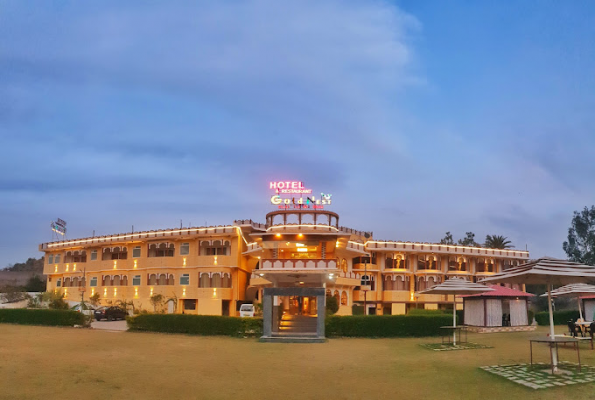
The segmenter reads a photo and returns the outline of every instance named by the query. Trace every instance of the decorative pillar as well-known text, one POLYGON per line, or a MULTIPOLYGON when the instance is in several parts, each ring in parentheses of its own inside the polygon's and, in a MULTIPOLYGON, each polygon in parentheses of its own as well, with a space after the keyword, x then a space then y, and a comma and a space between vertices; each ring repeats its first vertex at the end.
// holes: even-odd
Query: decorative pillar
POLYGON ((262 300, 263 306, 263 337, 272 337, 272 311, 273 309, 272 304, 273 296, 269 292, 268 288, 263 288, 263 296, 262 300))
POLYGON ((317 337, 321 338, 325 337, 325 317, 326 307, 325 300, 326 302, 325 292, 321 295, 316 295, 317 301, 317 337))

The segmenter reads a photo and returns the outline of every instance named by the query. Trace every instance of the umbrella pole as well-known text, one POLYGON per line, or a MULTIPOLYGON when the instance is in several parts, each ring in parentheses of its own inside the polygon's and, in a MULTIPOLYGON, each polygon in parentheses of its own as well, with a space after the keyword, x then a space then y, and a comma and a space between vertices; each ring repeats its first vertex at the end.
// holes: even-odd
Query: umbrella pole
MULTIPOLYGON (((554 327, 552 307, 551 298, 551 292, 553 288, 553 285, 548 285, 548 306, 550 325, 550 338, 555 341, 554 331, 554 327)), ((551 342, 552 348, 552 363, 554 373, 559 369, 557 368, 558 360, 557 347, 551 342)))
POLYGON ((580 318, 583 322, 584 320, 582 312, 580 296, 578 298, 578 305, 580 318))
MULTIPOLYGON (((453 328, 456 327, 456 294, 453 294, 453 328)), ((453 345, 456 346, 456 329, 453 329, 453 345)))

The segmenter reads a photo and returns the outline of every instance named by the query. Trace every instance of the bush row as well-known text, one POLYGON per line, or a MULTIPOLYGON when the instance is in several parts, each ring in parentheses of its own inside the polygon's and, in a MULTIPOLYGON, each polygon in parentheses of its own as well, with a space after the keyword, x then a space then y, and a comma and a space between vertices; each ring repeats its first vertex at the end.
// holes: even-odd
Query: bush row
POLYGON ((331 316, 326 318, 326 337, 413 337, 436 336, 441 334, 440 326, 445 326, 452 325, 452 315, 436 313, 435 314, 403 315, 361 316, 356 315, 352 316, 331 316))
POLYGON ((175 333, 205 335, 242 336, 258 336, 262 335, 262 318, 245 318, 221 316, 197 315, 175 314, 143 314, 131 317, 127 317, 127 323, 130 331, 146 331, 168 333, 175 333))
POLYGON ((80 325, 84 325, 85 321, 85 315, 76 311, 45 309, 0 309, 0 323, 11 323, 27 325, 67 326, 80 325))
MULTIPOLYGON (((569 320, 576 321, 580 316, 578 310, 566 310, 562 311, 557 311, 553 312, 554 325, 566 325, 569 320)), ((535 313, 535 319, 539 325, 549 325, 549 313, 546 311, 542 312, 535 313)))

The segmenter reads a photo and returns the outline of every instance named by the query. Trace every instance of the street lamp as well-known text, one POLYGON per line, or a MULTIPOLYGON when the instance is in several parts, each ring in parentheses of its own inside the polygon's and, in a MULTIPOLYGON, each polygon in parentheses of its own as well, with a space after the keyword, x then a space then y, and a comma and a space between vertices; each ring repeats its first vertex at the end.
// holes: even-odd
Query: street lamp
POLYGON ((368 256, 364 257, 364 276, 366 280, 366 285, 362 285, 362 290, 364 293, 364 316, 368 315, 367 306, 367 293, 369 285, 370 280, 368 276, 367 275, 367 257, 368 256))

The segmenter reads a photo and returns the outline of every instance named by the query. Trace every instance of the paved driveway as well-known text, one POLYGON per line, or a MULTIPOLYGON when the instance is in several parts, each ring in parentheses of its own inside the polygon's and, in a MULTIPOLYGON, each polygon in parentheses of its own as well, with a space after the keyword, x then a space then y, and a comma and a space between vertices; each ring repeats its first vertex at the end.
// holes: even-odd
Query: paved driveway
POLYGON ((125 320, 117 321, 107 321, 104 320, 100 321, 93 321, 91 324, 91 328, 96 329, 116 331, 126 331, 127 329, 127 325, 125 320))

